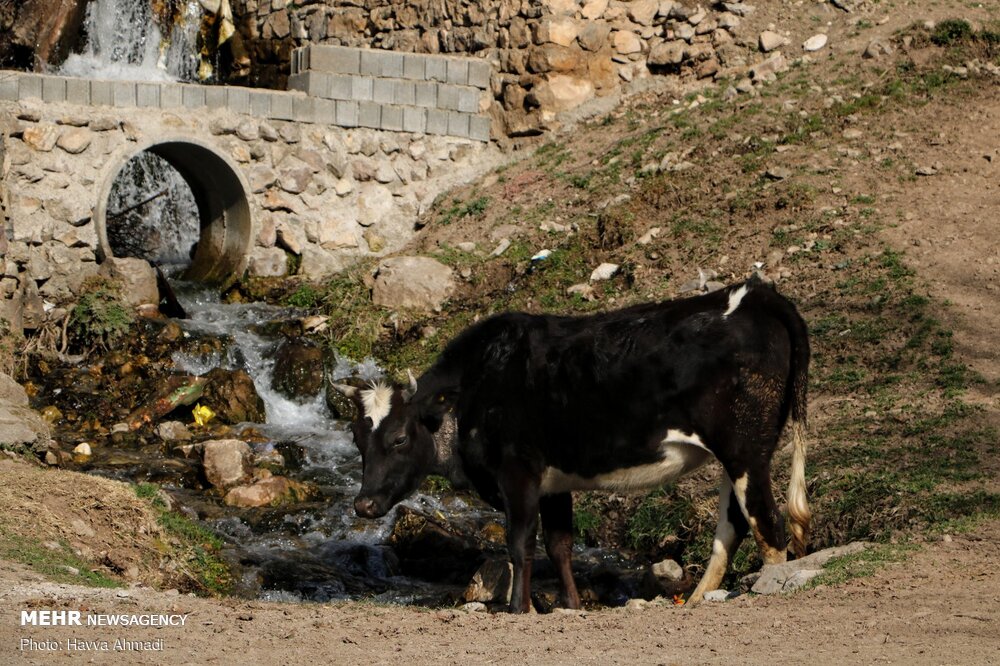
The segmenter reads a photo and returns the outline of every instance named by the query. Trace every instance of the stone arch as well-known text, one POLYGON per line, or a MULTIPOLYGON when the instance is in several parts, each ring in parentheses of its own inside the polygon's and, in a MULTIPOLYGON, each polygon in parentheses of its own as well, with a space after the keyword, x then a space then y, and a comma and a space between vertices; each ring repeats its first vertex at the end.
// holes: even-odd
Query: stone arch
POLYGON ((246 268, 256 234, 249 198, 250 189, 240 169, 230 158, 203 142, 189 136, 147 141, 117 155, 104 171, 94 216, 101 259, 114 256, 108 241, 107 224, 107 207, 113 183, 121 170, 132 158, 144 152, 150 152, 164 159, 181 175, 191 190, 198 208, 201 232, 195 255, 184 276, 188 279, 213 284, 228 285, 240 277, 246 268))

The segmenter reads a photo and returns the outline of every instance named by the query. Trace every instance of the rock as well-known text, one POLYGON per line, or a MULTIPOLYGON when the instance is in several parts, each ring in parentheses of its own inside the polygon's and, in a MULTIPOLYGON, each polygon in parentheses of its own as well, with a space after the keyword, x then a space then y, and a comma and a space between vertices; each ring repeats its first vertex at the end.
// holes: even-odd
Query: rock
POLYGON ((776 166, 768 169, 765 173, 766 177, 773 180, 783 180, 792 176, 792 172, 788 167, 776 166))
POLYGON ((226 505, 244 508, 251 508, 282 505, 301 501, 311 494, 307 486, 283 476, 271 476, 257 481, 251 485, 242 485, 231 488, 223 498, 226 505))
MULTIPOLYGON (((765 60, 751 68, 750 75, 755 80, 764 78, 769 75, 772 75, 786 71, 789 66, 787 61, 781 53, 776 53, 765 60)), ((741 86, 737 83, 737 90, 741 86)))
POLYGON ((659 0, 632 0, 627 5, 627 15, 636 23, 642 26, 648 26, 652 25, 654 19, 657 14, 660 4, 659 0))
POLYGON ((376 253, 382 252, 386 248, 387 242, 384 237, 369 227, 361 235, 368 245, 369 252, 376 253))
POLYGON ((83 457, 90 457, 92 454, 92 449, 89 443, 83 442, 73 448, 73 454, 83 457))
POLYGON ((822 567, 832 558, 853 554, 867 549, 871 545, 864 542, 854 542, 847 545, 818 551, 797 560, 780 564, 766 565, 762 568, 760 575, 753 584, 751 590, 758 594, 774 594, 786 591, 785 585, 791 580, 793 585, 800 586, 820 572, 822 567), (816 574, 807 573, 797 577, 792 577, 799 571, 816 571, 816 574))
POLYGON ((247 119, 239 123, 234 130, 237 137, 243 141, 250 142, 257 140, 260 136, 259 131, 259 126, 256 121, 247 119))
POLYGON ((915 171, 915 174, 921 176, 932 176, 938 174, 938 169, 931 165, 926 165, 918 167, 915 171))
POLYGON ((551 43, 566 47, 571 46, 576 39, 580 31, 580 26, 575 20, 569 17, 555 17, 546 19, 538 23, 535 32, 535 44, 551 43))
MULTIPOLYGON (((27 402, 20 404, 20 398, 15 395, 15 401, 0 400, 0 442, 12 445, 24 445, 40 450, 50 441, 50 433, 48 424, 39 414, 27 406, 27 402)), ((7 377, 1 373, 0 376, 7 377)))
POLYGON ((410 256, 386 258, 380 263, 374 285, 372 296, 374 304, 389 308, 402 308, 426 311, 439 309, 444 302, 454 292, 456 281, 452 269, 436 260, 428 257, 410 256))
POLYGON ((304 229, 295 221, 284 219, 278 222, 276 226, 276 243, 281 247, 296 255, 301 255, 305 246, 307 241, 304 229))
POLYGON ((200 402, 214 411, 219 421, 232 425, 245 422, 264 423, 265 419, 264 403, 258 394, 250 377, 243 369, 230 370, 215 368, 204 375, 207 380, 200 402))
POLYGON ((463 604, 460 608, 468 612, 487 612, 488 610, 487 606, 483 603, 479 602, 470 602, 463 604))
POLYGON ((725 601, 730 598, 730 592, 723 589, 718 589, 707 592, 703 597, 705 601, 716 602, 725 601))
POLYGON ((157 427, 156 432, 159 437, 165 441, 171 442, 178 441, 188 441, 192 439, 193 435, 184 423, 177 421, 167 421, 160 423, 157 427))
POLYGON ((848 128, 850 129, 845 129, 842 133, 843 138, 850 140, 856 140, 860 139, 864 137, 864 133, 860 129, 854 128, 848 128))
POLYGON ((58 147, 70 154, 79 154, 86 150, 91 144, 93 135, 91 131, 85 128, 77 127, 68 130, 61 133, 56 143, 58 147))
POLYGON ((302 260, 299 269, 299 274, 304 275, 316 280, 322 280, 333 276, 343 271, 352 261, 341 255, 337 255, 316 245, 308 245, 303 248, 301 255, 302 260))
POLYGON ((828 39, 827 35, 821 33, 812 36, 803 43, 803 50, 810 52, 818 51, 824 47, 827 43, 828 39))
POLYGON ((674 559, 666 559, 652 565, 652 573, 658 578, 670 581, 678 581, 684 578, 684 570, 674 559))
POLYGON ((46 124, 40 125, 30 126, 24 129, 22 136, 24 143, 33 149, 40 152, 51 152, 55 146, 59 136, 59 129, 54 125, 46 124))
POLYGON ((100 265, 100 274, 122 283, 121 295, 125 301, 134 306, 150 304, 158 305, 160 301, 156 274, 152 266, 144 259, 128 257, 109 257, 100 265))
POLYGON ((686 48, 685 42, 680 40, 674 40, 670 41, 662 42, 651 49, 647 61, 650 66, 658 66, 679 65, 684 59, 686 48))
POLYGON ((589 21, 593 21, 603 16, 609 4, 609 0, 584 0, 580 12, 583 18, 587 19, 589 21))
POLYGON ((779 33, 769 30, 764 30, 759 37, 759 47, 762 52, 767 53, 783 46, 787 43, 787 39, 779 33))
POLYGON ((203 445, 203 463, 205 475, 209 483, 217 488, 224 489, 241 483, 250 478, 252 453, 247 443, 237 439, 207 440, 203 445))
POLYGON ((593 270, 590 276, 590 281, 598 281, 607 280, 614 276, 619 271, 619 265, 605 262, 601 264, 593 270))
POLYGON ((371 226, 381 222, 393 213, 393 197, 391 192, 385 185, 369 182, 361 185, 356 204, 357 212, 357 223, 365 227, 371 226))
POLYGON ((862 55, 863 58, 868 59, 878 58, 883 55, 890 55, 893 51, 893 50, 889 43, 880 38, 876 38, 869 43, 862 55))
POLYGON ((271 168, 263 165, 257 165, 249 170, 248 177, 250 188, 253 193, 261 193, 277 182, 277 175, 271 168))
POLYGON ((498 244, 490 254, 491 257, 498 257, 502 255, 509 248, 511 244, 511 240, 508 238, 502 238, 498 244))
POLYGON ((639 53, 642 49, 642 42, 638 35, 628 30, 617 30, 612 39, 612 43, 616 52, 622 55, 626 55, 634 53, 639 53))
POLYGON ((6 403, 14 406, 25 407, 29 407, 29 398, 24 388, 11 377, 5 373, 0 372, 0 403, 6 403))
POLYGON ((275 362, 272 380, 272 387, 284 396, 294 399, 308 399, 317 395, 323 386, 324 374, 323 352, 318 346, 304 339, 285 341, 278 349, 274 356, 275 362))
POLYGON ((474 570, 483 560, 483 549, 487 544, 478 534, 463 529, 461 525, 450 523, 441 514, 429 515, 405 506, 398 506, 397 518, 387 542, 399 558, 401 572, 405 575, 418 574, 422 580, 446 581, 462 585, 469 583, 468 572, 474 570))
POLYGON ((579 283, 568 287, 566 291, 567 295, 572 296, 576 295, 588 301, 592 301, 596 299, 596 294, 592 285, 583 283, 579 283))
POLYGON ((473 576, 463 594, 463 598, 466 602, 509 603, 512 589, 512 580, 513 568, 508 560, 498 558, 485 561, 473 576))
POLYGON ((573 109, 595 96, 595 89, 593 84, 589 79, 562 74, 549 74, 543 82, 537 86, 537 97, 541 101, 542 107, 554 111, 561 111, 573 109))
POLYGON ((250 274, 259 277, 281 277, 287 275, 287 257, 284 250, 278 247, 255 247, 252 252, 249 260, 248 269, 250 274))

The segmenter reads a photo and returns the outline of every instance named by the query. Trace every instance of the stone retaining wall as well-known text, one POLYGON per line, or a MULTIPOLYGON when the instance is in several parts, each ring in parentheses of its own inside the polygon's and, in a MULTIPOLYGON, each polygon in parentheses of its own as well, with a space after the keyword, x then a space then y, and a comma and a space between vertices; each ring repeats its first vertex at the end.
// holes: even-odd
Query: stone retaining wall
POLYGON ((747 66, 751 50, 757 50, 756 38, 739 34, 742 20, 754 7, 740 2, 697 3, 692 0, 482 0, 476 3, 469 0, 318 0, 294 4, 283 0, 233 0, 232 5, 243 40, 250 48, 254 82, 269 87, 284 85, 294 48, 311 43, 387 50, 398 53, 455 54, 471 55, 493 64, 495 71, 490 83, 494 136, 533 134, 555 125, 557 115, 594 97, 612 94, 633 79, 663 72, 708 79, 747 66))

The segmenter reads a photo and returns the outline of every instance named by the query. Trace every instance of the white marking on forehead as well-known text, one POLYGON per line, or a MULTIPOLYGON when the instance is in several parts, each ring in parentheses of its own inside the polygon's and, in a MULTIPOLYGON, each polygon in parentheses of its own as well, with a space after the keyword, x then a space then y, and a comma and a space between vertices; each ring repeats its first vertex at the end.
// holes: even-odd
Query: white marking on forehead
POLYGON ((733 313, 738 307, 743 299, 749 291, 748 287, 743 284, 740 288, 730 293, 728 301, 728 309, 723 314, 723 318, 733 313))
POLYGON ((365 415, 373 421, 372 430, 377 429, 382 420, 389 414, 391 406, 391 400, 393 392, 392 387, 382 382, 373 382, 370 389, 361 390, 361 397, 365 415))

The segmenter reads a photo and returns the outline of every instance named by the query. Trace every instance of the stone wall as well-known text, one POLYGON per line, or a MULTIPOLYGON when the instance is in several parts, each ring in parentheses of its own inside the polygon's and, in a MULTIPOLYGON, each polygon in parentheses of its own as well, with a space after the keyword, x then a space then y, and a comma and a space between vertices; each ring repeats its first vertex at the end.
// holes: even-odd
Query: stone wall
POLYGON ((0 203, 3 207, 0 292, 5 299, 37 288, 42 298, 56 303, 69 299, 86 275, 96 272, 100 246, 97 219, 101 197, 125 161, 147 146, 163 141, 196 143, 220 154, 244 182, 252 219, 252 239, 247 265, 252 275, 284 275, 290 264, 313 279, 329 276, 363 256, 384 254, 400 248, 412 235, 417 216, 440 192, 477 176, 500 161, 500 152, 490 143, 416 133, 353 129, 261 118, 223 108, 200 110, 96 107, 37 99, 0 103, 0 203))
POLYGON ((284 86, 292 48, 309 43, 368 47, 418 53, 458 53, 474 55, 494 63, 496 70, 489 89, 493 96, 494 134, 520 135, 536 133, 552 125, 559 112, 572 109, 591 98, 616 93, 625 82, 654 73, 678 73, 705 78, 744 64, 748 45, 738 38, 741 18, 754 8, 739 2, 719 2, 707 8, 693 2, 669 0, 489 0, 474 3, 467 0, 321 0, 293 3, 282 0, 237 0, 232 4, 244 42, 251 46, 255 85, 284 86))

